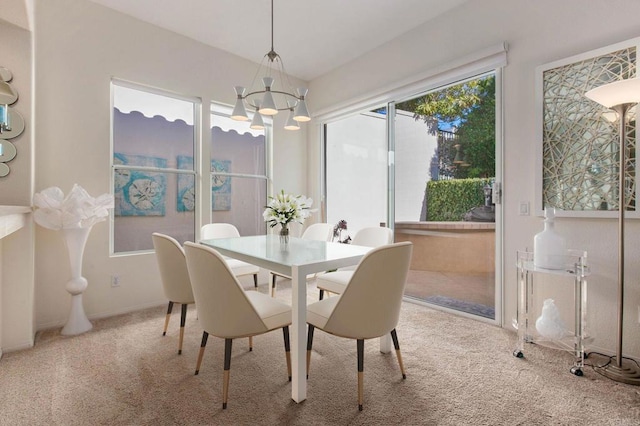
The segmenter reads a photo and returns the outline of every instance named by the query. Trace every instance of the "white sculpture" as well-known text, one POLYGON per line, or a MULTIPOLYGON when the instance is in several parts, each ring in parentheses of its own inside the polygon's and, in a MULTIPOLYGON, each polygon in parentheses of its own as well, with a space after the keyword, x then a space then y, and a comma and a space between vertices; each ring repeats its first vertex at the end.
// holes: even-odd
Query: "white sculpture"
POLYGON ((71 310, 66 324, 60 333, 64 335, 74 335, 83 333, 90 330, 92 326, 85 313, 82 302, 82 294, 88 286, 88 282, 82 275, 82 260, 84 248, 93 224, 105 220, 109 213, 107 209, 114 208, 114 200, 112 195, 104 194, 96 198, 91 197, 83 188, 75 183, 69 194, 65 198, 63 191, 57 187, 50 187, 34 195, 33 204, 37 209, 34 213, 34 219, 37 224, 43 227, 54 230, 62 230, 69 255, 71 270, 71 278, 66 285, 66 289, 72 296, 71 310))
POLYGON ((551 339, 557 340, 563 338, 566 334, 566 330, 565 325, 560 316, 560 313, 552 298, 544 300, 541 315, 536 321, 536 329, 541 336, 551 339))

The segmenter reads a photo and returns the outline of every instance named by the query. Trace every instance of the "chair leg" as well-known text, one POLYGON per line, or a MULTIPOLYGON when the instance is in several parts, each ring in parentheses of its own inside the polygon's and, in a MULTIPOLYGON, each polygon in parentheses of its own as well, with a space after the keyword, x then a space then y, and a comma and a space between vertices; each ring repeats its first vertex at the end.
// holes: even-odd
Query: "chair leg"
POLYGON ((254 284, 254 286, 257 290, 258 286, 258 276, 259 275, 255 274, 253 276, 254 284))
POLYGON ((164 328, 163 332, 163 336, 165 336, 167 331, 170 318, 173 306, 174 303, 171 301, 169 301, 166 315, 165 320, 164 328))
POLYGON ((276 285, 276 275, 274 274, 272 274, 272 282, 271 293, 271 297, 275 297, 276 285))
POLYGON ((232 339, 226 337, 225 342, 224 364, 223 385, 223 409, 227 408, 228 395, 229 381, 230 369, 230 365, 232 346, 232 339))
POLYGON ((179 347, 178 354, 182 354, 182 350, 184 335, 184 331, 186 320, 187 311, 188 305, 184 303, 181 306, 181 319, 180 328, 179 343, 179 347))
POLYGON ((314 329, 315 328, 313 325, 309 324, 308 329, 307 349, 306 366, 306 377, 308 380, 310 368, 311 353, 313 341, 314 329))
POLYGON ((290 327, 286 326, 282 328, 283 332, 284 342, 287 368, 288 375, 288 379, 290 382, 292 378, 291 367, 290 343, 290 341, 289 328, 290 327))
POLYGON ((253 349, 253 336, 251 336, 247 339, 249 339, 249 351, 252 351, 253 349))
POLYGON ((197 364, 195 372, 195 375, 198 375, 199 373, 200 366, 202 361, 208 337, 208 333, 205 331, 203 333, 200 350, 199 353, 197 360, 197 364))
POLYGON ((358 379, 358 405, 359 411, 363 411, 363 373, 364 351, 364 339, 357 339, 357 357, 358 379))
POLYGON ((323 300, 324 295, 324 291, 325 290, 321 289, 319 291, 319 300, 323 300))
POLYGON ((398 340, 396 331, 394 328, 391 332, 391 335, 394 346, 396 353, 400 369, 402 374, 402 378, 406 380, 406 376, 404 368, 398 340))

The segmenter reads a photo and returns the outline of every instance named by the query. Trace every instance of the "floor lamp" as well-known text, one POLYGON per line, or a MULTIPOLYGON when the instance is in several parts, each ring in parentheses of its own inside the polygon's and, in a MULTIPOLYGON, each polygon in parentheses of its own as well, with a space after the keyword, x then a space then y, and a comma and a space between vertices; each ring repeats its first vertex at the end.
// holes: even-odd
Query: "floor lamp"
POLYGON ((626 207, 625 196, 626 142, 626 115, 629 109, 640 102, 640 78, 621 80, 598 87, 586 92, 585 96, 613 110, 618 113, 619 133, 619 202, 618 207, 619 213, 618 236, 619 240, 618 257, 618 304, 616 360, 600 368, 601 373, 611 379, 616 381, 634 385, 640 385, 640 370, 636 364, 631 362, 623 365, 622 347, 623 341, 624 284, 624 215, 626 207))

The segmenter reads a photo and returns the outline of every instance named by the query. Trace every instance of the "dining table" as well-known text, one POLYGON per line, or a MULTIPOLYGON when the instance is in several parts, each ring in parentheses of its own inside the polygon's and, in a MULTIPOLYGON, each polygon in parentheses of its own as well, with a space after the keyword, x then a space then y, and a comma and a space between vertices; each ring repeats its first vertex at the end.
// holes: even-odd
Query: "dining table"
MULTIPOLYGON (((292 384, 292 399, 298 403, 304 401, 307 397, 306 368, 306 337, 307 275, 329 271, 358 264, 364 255, 373 248, 348 244, 312 240, 290 237, 287 243, 282 242, 279 236, 272 234, 231 238, 201 240, 200 243, 219 251, 222 255, 241 260, 282 275, 292 277, 292 296, 291 300, 292 312, 291 338, 292 384)), ((391 341, 387 336, 380 339, 380 351, 391 352, 391 341)))

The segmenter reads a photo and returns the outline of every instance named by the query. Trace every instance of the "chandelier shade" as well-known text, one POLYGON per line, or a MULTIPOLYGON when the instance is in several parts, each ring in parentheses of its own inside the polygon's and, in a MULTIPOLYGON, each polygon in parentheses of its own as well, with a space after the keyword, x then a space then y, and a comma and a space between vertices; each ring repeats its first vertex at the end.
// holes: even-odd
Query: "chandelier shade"
POLYGON ((293 89, 291 85, 282 60, 279 54, 275 52, 273 45, 273 35, 274 31, 273 20, 273 0, 271 0, 271 50, 264 56, 251 84, 248 89, 242 86, 235 86, 236 102, 230 118, 239 121, 249 121, 248 110, 255 112, 250 128, 264 128, 264 123, 262 117, 255 117, 260 115, 273 117, 281 111, 289 111, 289 116, 284 128, 288 130, 296 130, 300 128, 298 122, 305 122, 311 119, 305 100, 308 89, 304 88, 293 89), (253 86, 258 80, 262 80, 262 86, 258 87, 253 86))

